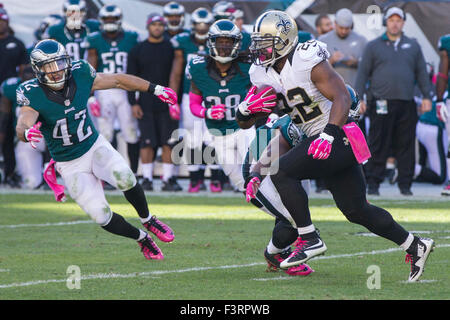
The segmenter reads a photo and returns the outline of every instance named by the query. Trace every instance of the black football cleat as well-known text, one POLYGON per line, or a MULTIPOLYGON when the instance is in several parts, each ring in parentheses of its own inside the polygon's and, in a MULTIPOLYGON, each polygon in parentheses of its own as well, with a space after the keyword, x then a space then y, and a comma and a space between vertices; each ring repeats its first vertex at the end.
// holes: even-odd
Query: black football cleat
POLYGON ((417 237, 411 246, 407 251, 407 256, 406 254, 405 262, 411 264, 411 270, 409 275, 408 282, 416 282, 420 277, 424 271, 425 265, 429 255, 434 249, 435 245, 434 240, 427 238, 423 238, 417 237))

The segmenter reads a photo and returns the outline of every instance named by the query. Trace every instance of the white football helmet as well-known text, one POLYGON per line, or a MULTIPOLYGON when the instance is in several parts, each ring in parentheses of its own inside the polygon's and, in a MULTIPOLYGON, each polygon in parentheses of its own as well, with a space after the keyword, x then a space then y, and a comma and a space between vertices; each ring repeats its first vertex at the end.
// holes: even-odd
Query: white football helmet
POLYGON ((100 9, 98 16, 101 22, 101 29, 106 32, 116 32, 120 30, 121 29, 122 19, 122 11, 118 6, 114 5, 107 5, 103 7, 100 9))
POLYGON ((168 3, 163 7, 163 15, 166 19, 167 23, 167 28, 171 31, 177 31, 183 28, 184 24, 184 20, 185 10, 184 6, 174 1, 172 1, 168 3), (169 17, 173 17, 171 16, 177 16, 179 17, 178 24, 176 19, 172 21, 171 22, 169 17))
POLYGON ((214 18, 211 12, 205 8, 201 7, 193 11, 191 15, 192 26, 193 24, 192 31, 196 39, 202 41, 206 40, 208 36, 208 32, 211 25, 214 21, 214 18))
POLYGON ((76 29, 80 29, 86 15, 86 4, 84 0, 66 0, 63 5, 63 9, 66 20, 66 27, 71 30, 76 29))
POLYGON ((251 56, 254 64, 268 67, 272 66, 279 59, 285 56, 295 48, 298 42, 298 29, 295 20, 283 11, 272 10, 264 13, 258 17, 254 25, 251 37, 252 41, 250 47, 251 56))

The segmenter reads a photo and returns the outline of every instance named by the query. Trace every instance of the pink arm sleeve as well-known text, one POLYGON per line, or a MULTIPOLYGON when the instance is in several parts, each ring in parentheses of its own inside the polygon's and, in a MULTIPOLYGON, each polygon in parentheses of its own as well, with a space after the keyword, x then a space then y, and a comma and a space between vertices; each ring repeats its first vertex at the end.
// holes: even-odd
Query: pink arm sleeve
POLYGON ((206 109, 202 105, 203 97, 200 95, 195 94, 191 92, 189 92, 189 99, 190 109, 192 113, 196 116, 201 118, 205 118, 206 109))

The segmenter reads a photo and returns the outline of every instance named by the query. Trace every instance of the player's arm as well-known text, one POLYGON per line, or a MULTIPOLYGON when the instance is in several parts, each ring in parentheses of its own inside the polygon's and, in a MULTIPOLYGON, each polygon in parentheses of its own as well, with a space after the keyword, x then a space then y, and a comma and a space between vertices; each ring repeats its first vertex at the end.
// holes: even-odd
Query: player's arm
POLYGON ((88 49, 88 55, 87 59, 89 63, 93 68, 97 70, 98 62, 98 57, 97 50, 94 48, 90 48, 92 49, 88 49))
POLYGON ((16 130, 17 137, 22 141, 26 142, 30 142, 29 141, 26 137, 26 133, 25 132, 34 126, 38 118, 39 114, 38 112, 29 106, 22 106, 21 108, 20 106, 20 111, 19 116, 17 121, 16 130))
POLYGON ((202 105, 203 99, 202 93, 199 88, 195 84, 195 82, 191 78, 191 85, 189 95, 189 104, 191 112, 197 117, 202 118, 206 118, 214 120, 220 120, 224 118, 225 114, 225 105, 222 104, 211 106, 211 108, 206 108, 202 105))
POLYGON ((311 72, 311 80, 319 90, 328 100, 332 101, 332 106, 328 123, 333 126, 342 127, 347 120, 351 104, 351 98, 349 93, 342 78, 331 66, 326 60, 314 66, 311 72))
POLYGON ((175 50, 174 51, 174 59, 172 65, 172 67, 169 80, 169 87, 175 91, 175 92, 179 92, 181 82, 183 74, 184 59, 183 52, 181 49, 177 49, 175 50))
POLYGON ((436 88, 437 100, 442 102, 448 81, 449 63, 449 58, 446 50, 440 50, 439 53, 440 58, 438 74, 436 85, 436 88))
POLYGON ((166 103, 173 104, 177 103, 177 97, 174 91, 168 88, 155 84, 136 76, 128 74, 115 74, 97 73, 92 86, 92 91, 110 89, 114 88, 121 89, 128 91, 134 91, 147 92, 151 93, 155 95, 161 100, 166 103))

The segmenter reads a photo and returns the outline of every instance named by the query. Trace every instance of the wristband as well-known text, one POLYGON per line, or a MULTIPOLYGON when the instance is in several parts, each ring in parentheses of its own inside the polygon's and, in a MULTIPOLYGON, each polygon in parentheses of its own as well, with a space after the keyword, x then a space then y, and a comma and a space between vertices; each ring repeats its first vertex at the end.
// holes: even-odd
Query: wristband
POLYGON ((157 85, 152 83, 150 83, 149 88, 148 87, 147 92, 151 93, 152 94, 156 93, 155 92, 155 89, 157 85))
POLYGON ((325 133, 333 137, 339 136, 338 135, 340 131, 340 127, 336 125, 328 123, 325 127, 323 131, 323 133, 325 133))

